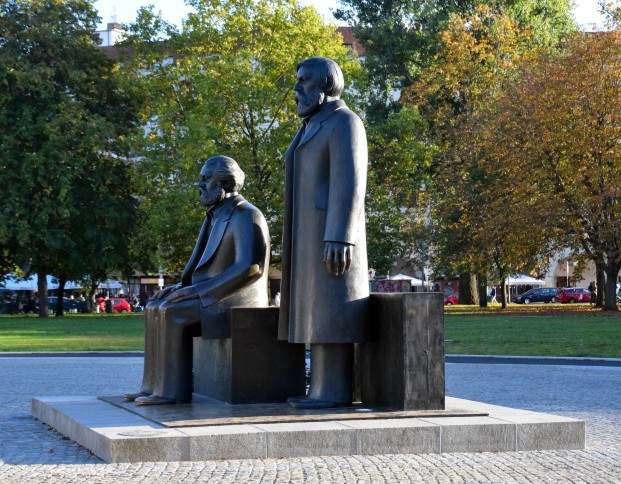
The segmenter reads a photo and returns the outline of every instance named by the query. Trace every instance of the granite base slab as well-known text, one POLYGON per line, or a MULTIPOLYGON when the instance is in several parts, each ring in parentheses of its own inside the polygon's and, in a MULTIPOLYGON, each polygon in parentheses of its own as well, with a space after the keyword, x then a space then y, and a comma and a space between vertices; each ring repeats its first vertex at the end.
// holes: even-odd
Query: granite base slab
POLYGON ((585 449, 585 421, 447 397, 446 402, 447 411, 456 410, 472 412, 466 417, 428 417, 362 419, 192 426, 188 427, 168 427, 95 397, 40 397, 32 400, 32 415, 108 462, 180 461, 300 457, 327 455, 352 455, 398 453, 492 452, 559 449, 585 449))

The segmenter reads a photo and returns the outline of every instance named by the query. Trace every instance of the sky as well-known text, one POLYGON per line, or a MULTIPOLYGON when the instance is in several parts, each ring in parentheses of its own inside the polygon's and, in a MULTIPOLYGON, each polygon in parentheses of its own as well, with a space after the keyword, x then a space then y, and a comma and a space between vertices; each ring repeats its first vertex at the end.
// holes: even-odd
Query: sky
MULTIPOLYGON (((138 9, 141 5, 154 4, 156 11, 160 10, 164 19, 172 23, 180 24, 182 19, 189 10, 182 0, 96 0, 95 5, 102 20, 101 29, 105 28, 105 24, 115 19, 117 22, 126 23, 133 20, 138 9)), ((604 22, 598 10, 597 0, 574 0, 574 16, 579 26, 584 30, 594 30, 603 28, 604 22)), ((326 21, 336 21, 330 12, 336 8, 337 0, 300 0, 303 4, 315 6, 322 15, 326 21)))

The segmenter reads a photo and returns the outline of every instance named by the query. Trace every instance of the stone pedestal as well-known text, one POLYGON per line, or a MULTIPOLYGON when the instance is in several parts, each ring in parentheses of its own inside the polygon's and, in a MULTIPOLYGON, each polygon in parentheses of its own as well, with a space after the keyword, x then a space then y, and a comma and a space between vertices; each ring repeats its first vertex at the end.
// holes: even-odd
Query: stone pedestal
MULTIPOLYGON (((585 449, 585 421, 447 397, 447 415, 467 409, 487 416, 421 416, 417 418, 385 418, 313 421, 300 420, 295 422, 257 423, 206 425, 167 427, 150 418, 141 416, 95 397, 42 397, 33 399, 32 406, 33 416, 89 450, 107 462, 182 461, 201 461, 217 459, 254 459, 343 455, 390 454, 406 453, 415 454, 470 452, 529 451, 551 449, 585 449)), ((146 412, 160 412, 163 416, 176 411, 176 405, 142 409, 146 412)), ((194 413, 193 404, 186 404, 188 414, 194 413)))
POLYGON ((372 293, 369 300, 371 342, 358 345, 356 368, 360 397, 365 405, 384 406, 403 410, 426 409, 444 409, 445 401, 444 354, 443 329, 443 295, 439 293, 372 293))
POLYGON ((277 340, 277 334, 279 307, 267 308, 232 308, 228 313, 229 337, 221 339, 211 339, 195 338, 193 359, 194 373, 194 393, 235 404, 281 402, 292 396, 303 395, 305 390, 305 345, 291 344, 277 340))

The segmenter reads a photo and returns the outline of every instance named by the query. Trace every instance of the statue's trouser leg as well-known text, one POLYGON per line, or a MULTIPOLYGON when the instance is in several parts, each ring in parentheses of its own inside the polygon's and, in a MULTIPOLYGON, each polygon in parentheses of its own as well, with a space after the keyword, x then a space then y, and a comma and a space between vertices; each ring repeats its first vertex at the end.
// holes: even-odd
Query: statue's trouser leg
POLYGON ((200 299, 196 299, 173 303, 165 303, 160 306, 160 355, 158 369, 159 373, 154 395, 179 402, 189 402, 192 398, 192 363, 193 337, 200 335, 201 326, 200 319, 200 299))
POLYGON ((159 321, 159 309, 160 301, 150 301, 145 308, 145 341, 143 379, 140 391, 149 394, 153 392, 156 380, 156 364, 158 356, 158 341, 157 341, 159 321))
POLYGON ((352 402, 353 388, 353 344, 311 344, 311 380, 308 398, 332 402, 348 404, 352 402))

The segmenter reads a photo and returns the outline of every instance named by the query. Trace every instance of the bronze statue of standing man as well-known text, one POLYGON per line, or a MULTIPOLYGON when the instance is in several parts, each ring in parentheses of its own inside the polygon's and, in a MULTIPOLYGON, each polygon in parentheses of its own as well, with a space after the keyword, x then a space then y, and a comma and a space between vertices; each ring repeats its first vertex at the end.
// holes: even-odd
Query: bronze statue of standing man
POLYGON ((282 273, 279 337, 293 343, 309 343, 311 347, 311 382, 308 397, 289 400, 293 406, 301 408, 320 408, 351 404, 353 388, 353 343, 364 342, 369 291, 364 206, 367 171, 367 146, 365 129, 360 119, 340 98, 344 85, 343 73, 337 63, 328 58, 312 57, 298 64, 295 94, 298 115, 305 120, 285 154, 285 210, 283 236, 282 273))

